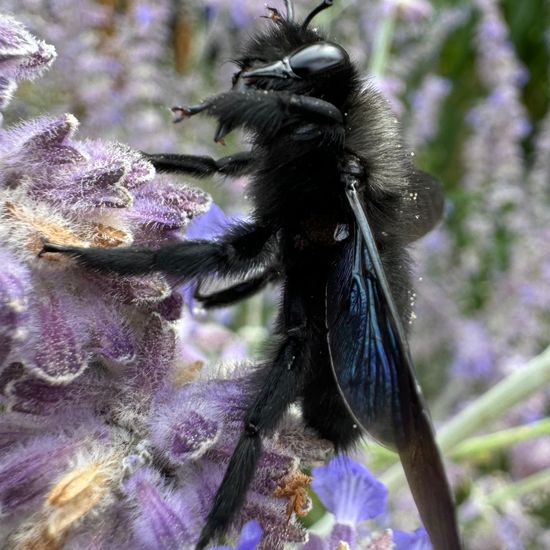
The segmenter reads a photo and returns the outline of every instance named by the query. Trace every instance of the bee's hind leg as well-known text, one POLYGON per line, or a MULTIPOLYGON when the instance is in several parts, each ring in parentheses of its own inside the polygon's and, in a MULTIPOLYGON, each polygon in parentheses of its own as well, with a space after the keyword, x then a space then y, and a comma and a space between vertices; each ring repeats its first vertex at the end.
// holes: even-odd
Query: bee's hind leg
POLYGON ((311 336, 301 295, 287 282, 278 333, 282 339, 274 351, 271 359, 259 367, 249 383, 250 404, 244 419, 243 430, 231 458, 223 480, 215 496, 214 501, 195 550, 202 550, 213 539, 226 531, 244 502, 248 488, 253 478, 262 450, 261 438, 273 432, 291 403, 297 399, 302 389, 304 372, 310 356, 308 343, 311 336))

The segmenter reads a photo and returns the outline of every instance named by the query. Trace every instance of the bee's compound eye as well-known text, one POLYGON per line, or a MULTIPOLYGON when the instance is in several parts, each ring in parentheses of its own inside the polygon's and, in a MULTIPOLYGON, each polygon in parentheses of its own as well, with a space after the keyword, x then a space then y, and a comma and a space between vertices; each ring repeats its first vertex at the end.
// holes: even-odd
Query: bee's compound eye
POLYGON ((298 76, 303 78, 335 68, 348 61, 349 57, 345 50, 336 44, 325 42, 319 42, 299 49, 289 56, 288 61, 293 72, 298 76))

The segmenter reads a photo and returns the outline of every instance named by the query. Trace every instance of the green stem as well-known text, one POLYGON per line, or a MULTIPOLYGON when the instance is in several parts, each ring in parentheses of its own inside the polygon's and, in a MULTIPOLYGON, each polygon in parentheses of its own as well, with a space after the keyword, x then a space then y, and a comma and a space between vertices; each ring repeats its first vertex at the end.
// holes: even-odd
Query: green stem
POLYGON ((517 482, 508 484, 500 489, 496 490, 483 501, 488 505, 493 506, 498 506, 509 500, 516 500, 526 494, 530 493, 539 489, 546 490, 550 487, 550 467, 531 475, 517 482))
MULTIPOLYGON (((481 428, 486 426, 522 401, 539 391, 544 390, 546 385, 550 383, 550 346, 543 353, 529 361, 524 367, 518 369, 498 383, 491 389, 477 399, 444 426, 439 432, 437 439, 443 454, 448 453, 468 436, 481 428)), ((382 482, 386 484, 389 490, 395 490, 404 484, 405 478, 400 464, 396 464, 388 469, 380 478, 382 482)))
MULTIPOLYGON (((520 442, 550 435, 550 417, 527 425, 517 426, 512 428, 484 435, 469 438, 460 443, 449 452, 447 456, 456 461, 462 461, 480 455, 485 455, 506 448, 510 447, 520 442)), ((381 467, 395 463, 399 460, 398 454, 393 451, 375 443, 369 442, 366 448, 369 453, 369 463, 374 464, 372 467, 377 470, 377 463, 381 467)))
POLYGON ((244 341, 250 354, 253 356, 259 352, 267 337, 267 330, 263 321, 263 316, 264 300, 263 295, 259 294, 250 299, 246 305, 245 316, 245 324, 239 329, 238 333, 244 341))
POLYGON ((246 305, 246 325, 255 327, 263 325, 263 306, 264 302, 262 294, 258 294, 249 299, 246 305))
POLYGON ((371 57, 369 62, 368 71, 373 77, 380 78, 383 74, 387 64, 395 27, 396 15, 396 7, 384 18, 378 28, 371 57))
POLYGON ((493 452, 516 444, 522 441, 550 435, 550 418, 549 418, 523 426, 519 426, 489 434, 470 438, 460 443, 450 451, 449 456, 455 460, 462 460, 471 456, 493 452))

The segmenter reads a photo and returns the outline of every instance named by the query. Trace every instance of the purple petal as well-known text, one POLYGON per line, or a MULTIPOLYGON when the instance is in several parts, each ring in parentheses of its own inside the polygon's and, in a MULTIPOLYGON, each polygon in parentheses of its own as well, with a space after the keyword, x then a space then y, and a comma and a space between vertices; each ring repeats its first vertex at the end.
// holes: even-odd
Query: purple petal
POLYGON ((126 179, 126 187, 129 189, 134 189, 152 181, 155 177, 155 169, 151 163, 141 158, 135 158, 133 155, 129 155, 130 167, 126 179))
POLYGON ((25 58, 19 66, 15 76, 18 79, 31 79, 40 74, 45 69, 50 66, 57 56, 54 46, 48 44, 42 41, 37 41, 37 50, 25 58))
POLYGON ((98 356, 112 365, 126 364, 135 356, 136 338, 136 334, 131 330, 126 321, 116 309, 112 307, 108 307, 104 304, 98 304, 94 309, 94 313, 91 320, 91 339, 90 350, 98 356))
POLYGON ((296 467, 297 463, 296 457, 286 454, 279 449, 273 451, 266 448, 263 452, 259 462, 255 477, 250 486, 260 494, 271 495, 278 485, 280 481, 296 467))
MULTIPOLYGON (((150 182, 155 178, 155 172, 154 167, 137 152, 122 144, 109 142, 103 142, 96 140, 91 140, 80 144, 88 153, 91 165, 120 166, 124 166, 126 170, 125 181, 124 185, 127 190, 133 191, 150 182)), ((157 181, 161 179, 160 176, 157 181)))
POLYGON ((353 525, 347 524, 337 523, 333 527, 329 539, 329 547, 333 548, 337 548, 340 542, 344 542, 348 544, 350 548, 355 547, 355 543, 356 535, 355 530, 353 525))
POLYGON ((56 55, 55 48, 35 39, 18 21, 2 13, 0 24, 0 75, 13 79, 31 78, 52 63, 56 55))
POLYGON ((75 133, 79 124, 78 120, 71 114, 67 114, 57 119, 43 119, 34 134, 25 141, 22 145, 20 155, 24 163, 38 163, 42 165, 42 169, 48 165, 54 165, 73 164, 84 161, 84 157, 77 151, 66 143, 75 133))
POLYGON ((173 427, 172 442, 170 446, 163 447, 170 450, 170 455, 173 461, 183 462, 190 459, 195 459, 203 455, 215 442, 220 434, 220 428, 219 424, 200 415, 195 412, 191 412, 177 424, 173 427))
POLYGON ((0 459, 0 504, 3 514, 12 514, 22 508, 26 509, 35 503, 37 499, 44 496, 58 472, 64 468, 69 458, 73 455, 77 445, 54 437, 45 437, 34 440, 26 446, 18 446, 0 459))
POLYGON ((88 166, 86 172, 78 176, 63 189, 58 198, 66 203, 78 206, 94 207, 126 208, 132 204, 132 197, 124 187, 124 180, 127 170, 126 165, 113 163, 88 166))
POLYGON ((174 393, 155 409, 152 416, 151 427, 152 440, 156 448, 160 450, 172 463, 182 464, 189 460, 199 458, 216 443, 222 431, 222 425, 213 412, 200 398, 200 393, 190 400, 188 388, 183 388, 182 391, 174 393))
POLYGON ((263 531, 261 527, 257 521, 252 520, 248 522, 243 526, 237 547, 237 550, 254 550, 258 544, 261 539, 263 531))
POLYGON ((184 300, 182 295, 178 292, 174 292, 169 296, 155 305, 155 307, 151 310, 156 312, 164 319, 168 321, 176 321, 181 318, 184 300))
POLYGON ((141 391, 146 391, 151 398, 159 388, 163 387, 165 383, 165 377, 173 362, 175 346, 175 333, 169 323, 164 322, 158 314, 152 314, 148 322, 138 348, 137 359, 132 366, 133 375, 131 384, 135 389, 139 387, 141 391))
POLYGON ((36 46, 34 38, 28 32, 20 22, 4 14, 0 23, 0 58, 5 58, 23 56, 27 55, 33 52, 36 46))
POLYGON ((167 299, 171 294, 172 290, 170 286, 162 275, 135 276, 109 278, 91 273, 87 275, 96 287, 114 299, 117 303, 128 305, 134 308, 138 308, 143 311, 150 313, 156 308, 159 303, 167 299))
POLYGON ((243 218, 239 216, 230 217, 225 215, 223 211, 216 203, 212 203, 208 211, 199 217, 197 217, 187 226, 185 234, 187 239, 208 239, 216 236, 223 232, 230 224, 236 220, 243 218))
POLYGON ((331 460, 328 465, 313 469, 312 473, 314 477, 312 484, 313 488, 327 509, 334 514, 338 523, 346 523, 355 526, 361 521, 375 517, 383 513, 386 505, 387 491, 386 487, 375 478, 366 467, 346 457, 338 456, 331 460))
MULTIPOLYGON (((263 531, 259 523, 255 520, 249 520, 242 528, 240 538, 235 550, 254 550, 259 543, 262 537, 263 531)), ((212 547, 211 550, 232 550, 232 548, 228 546, 219 546, 215 547, 212 547)))
POLYGON ((131 498, 135 500, 138 510, 138 514, 133 525, 137 543, 139 547, 154 550, 180 550, 185 544, 189 544, 191 536, 182 518, 182 511, 173 498, 165 494, 160 475, 148 468, 142 468, 130 477, 124 485, 125 490, 131 498))
POLYGON ((21 363, 12 363, 3 371, 0 383, 0 390, 7 410, 43 416, 70 411, 70 415, 74 417, 79 411, 90 410, 95 406, 99 407, 106 401, 111 398, 116 388, 109 379, 102 379, 95 373, 85 373, 74 381, 67 384, 51 384, 28 373, 21 363))
POLYGON ((23 444, 28 440, 40 434, 44 434, 47 431, 52 431, 59 427, 58 421, 52 422, 50 418, 42 417, 38 417, 32 414, 27 414, 3 412, 0 418, 0 452, 8 451, 12 446, 23 444))
POLYGON ((71 317, 71 310, 68 301, 51 293, 48 297, 44 295, 34 307, 37 325, 35 329, 37 336, 33 351, 29 353, 29 360, 27 366, 39 376, 53 383, 67 383, 75 379, 86 369, 88 362, 88 355, 82 348, 82 337, 77 333, 78 326, 71 317))
POLYGON ((396 550, 432 550, 432 546, 425 528, 419 528, 413 532, 408 532, 397 530, 393 530, 393 539, 396 550))
POLYGON ((154 183, 144 185, 134 194, 134 203, 129 216, 141 225, 152 225, 165 230, 175 230, 187 225, 188 221, 206 210, 210 201, 208 195, 199 190, 185 186, 172 184, 157 176, 154 183))
POLYGON ((329 550, 328 542, 320 536, 313 534, 309 534, 308 541, 304 545, 300 547, 300 550, 329 550))

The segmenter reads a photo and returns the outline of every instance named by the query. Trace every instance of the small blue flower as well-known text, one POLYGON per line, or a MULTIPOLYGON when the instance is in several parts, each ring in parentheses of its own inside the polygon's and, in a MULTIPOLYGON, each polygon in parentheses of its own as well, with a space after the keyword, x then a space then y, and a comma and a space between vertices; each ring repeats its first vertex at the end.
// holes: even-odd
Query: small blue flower
POLYGON ((393 530, 393 540, 396 550, 432 550, 432 546, 425 528, 419 528, 412 532, 408 532, 397 530, 393 530))
POLYGON ((385 511, 387 495, 387 488, 374 477, 366 467, 346 457, 336 457, 323 467, 314 468, 312 472, 314 478, 312 486, 326 508, 335 515, 336 522, 355 526, 360 522, 380 515, 385 511))
POLYGON ((234 220, 232 217, 226 215, 220 207, 213 202, 207 212, 200 216, 193 219, 193 221, 186 227, 186 239, 206 239, 213 238, 222 233, 234 220))
MULTIPOLYGON (((254 550, 260 542, 263 532, 262 528, 256 520, 251 520, 243 526, 239 540, 234 550, 254 550)), ((211 550, 233 550, 231 547, 227 546, 213 547, 211 550)))
MULTIPOLYGON (((215 203, 211 203, 210 207, 207 212, 193 219, 186 228, 185 235, 187 240, 204 239, 211 239, 223 233, 231 224, 245 219, 244 215, 227 216, 221 208, 215 203)), ((196 288, 196 283, 185 283, 180 290, 185 303, 193 314, 195 304, 194 295, 196 288)))

